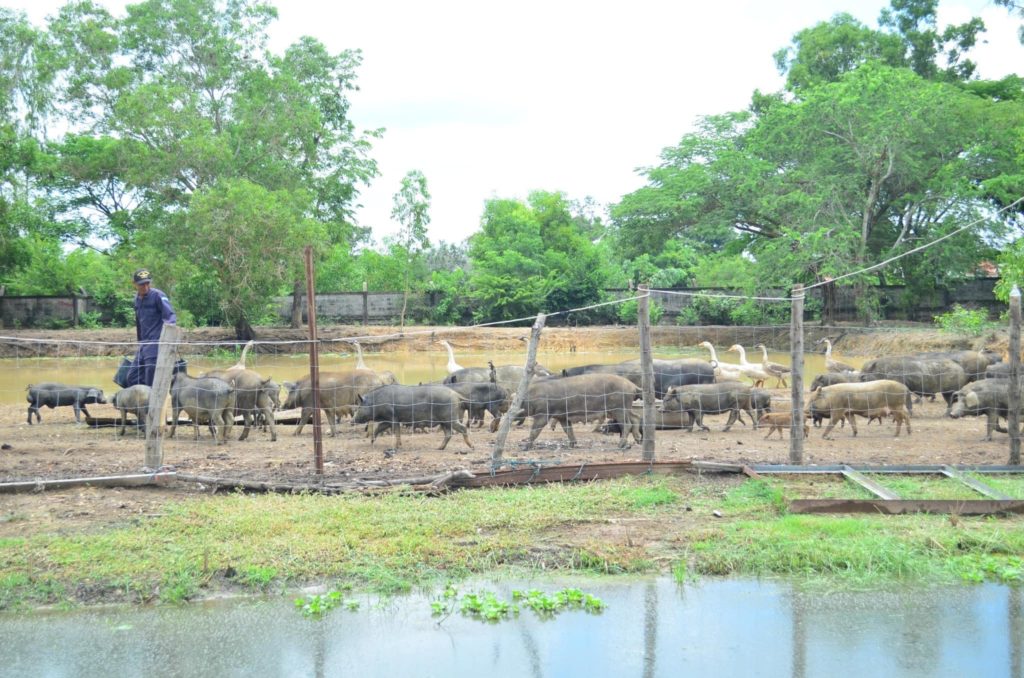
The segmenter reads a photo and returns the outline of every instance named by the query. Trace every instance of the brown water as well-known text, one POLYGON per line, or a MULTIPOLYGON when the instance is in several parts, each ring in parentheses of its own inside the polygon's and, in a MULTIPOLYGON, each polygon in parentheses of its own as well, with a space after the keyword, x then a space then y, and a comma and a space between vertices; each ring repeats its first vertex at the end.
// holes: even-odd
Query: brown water
MULTIPOLYGON (((0 404, 19 404, 25 401, 25 389, 30 384, 50 381, 100 387, 109 395, 119 389, 112 380, 121 358, 84 358, 20 358, 0 360, 0 404)), ((365 353, 364 360, 367 367, 376 370, 391 370, 402 384, 415 384, 441 380, 447 373, 448 356, 444 351, 365 353)), ((309 357, 303 354, 270 356, 258 354, 249 358, 248 367, 279 382, 301 378, 309 373, 309 357)), ((597 363, 615 363, 638 358, 638 353, 633 351, 575 353, 565 352, 539 352, 538 362, 553 371, 575 366, 597 363)), ((455 360, 461 367, 486 367, 488 359, 500 364, 525 364, 525 351, 497 353, 490 351, 475 353, 458 353, 455 360)), ((216 358, 185 354, 190 374, 197 375, 207 370, 227 367, 235 363, 233 358, 216 358)), ((320 367, 322 372, 352 369, 357 364, 354 354, 321 354, 320 367)), ((805 354, 806 383, 825 370, 823 354, 805 354)), ((701 348, 683 352, 654 349, 655 358, 669 359, 684 358, 708 358, 708 353, 701 348)), ((789 353, 769 352, 769 360, 783 364, 790 364, 789 353)), ((738 363, 738 355, 718 349, 721 362, 738 363)), ((859 366, 863 361, 844 357, 843 361, 859 366)), ((759 358, 749 355, 749 362, 760 362, 759 358)), ((766 386, 776 386, 773 379, 766 386)))

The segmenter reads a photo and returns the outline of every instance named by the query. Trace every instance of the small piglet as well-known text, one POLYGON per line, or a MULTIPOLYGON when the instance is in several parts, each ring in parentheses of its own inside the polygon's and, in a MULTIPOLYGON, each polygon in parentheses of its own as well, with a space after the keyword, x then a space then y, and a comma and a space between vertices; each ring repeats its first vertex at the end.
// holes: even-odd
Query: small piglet
POLYGON ((148 410, 151 388, 143 384, 139 384, 121 390, 113 395, 113 404, 120 412, 120 422, 119 435, 124 435, 126 422, 128 413, 132 413, 136 418, 136 426, 137 432, 145 433, 145 427, 148 410))
POLYGON ((107 404, 102 390, 94 387, 80 386, 73 386, 47 382, 28 386, 28 423, 32 425, 32 415, 35 414, 37 422, 41 422, 39 408, 44 405, 52 409, 61 406, 73 406, 76 421, 81 421, 80 412, 85 412, 86 416, 90 416, 85 407, 86 404, 107 404))
MULTIPOLYGON (((792 413, 788 411, 783 412, 774 412, 766 413, 759 419, 759 426, 770 425, 768 433, 765 437, 766 439, 771 436, 774 431, 778 430, 780 439, 783 437, 783 429, 790 429, 792 422, 792 413)), ((805 439, 809 434, 809 428, 805 422, 803 427, 805 439)))

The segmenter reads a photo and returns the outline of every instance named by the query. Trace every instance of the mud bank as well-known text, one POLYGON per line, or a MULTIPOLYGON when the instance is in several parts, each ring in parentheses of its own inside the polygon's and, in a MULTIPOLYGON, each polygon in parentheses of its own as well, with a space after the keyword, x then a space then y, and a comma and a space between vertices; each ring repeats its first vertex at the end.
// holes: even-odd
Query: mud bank
MULTIPOLYGON (((525 350, 529 327, 496 327, 418 326, 404 328, 384 326, 329 325, 317 329, 325 351, 350 351, 345 339, 358 339, 366 350, 380 352, 423 350, 440 350, 438 342, 444 338, 459 352, 502 351, 525 350)), ((931 324, 903 325, 866 327, 805 325, 805 345, 809 352, 818 350, 813 343, 824 337, 830 338, 837 353, 865 356, 931 350, 973 349, 988 348, 1005 353, 1008 343, 1006 332, 989 333, 978 338, 937 332, 931 324)), ((114 356, 133 352, 134 328, 108 328, 91 330, 0 330, 0 358, 114 356)), ((788 326, 657 326, 652 329, 652 342, 660 350, 690 349, 705 339, 723 347, 738 343, 748 346, 763 343, 774 350, 789 350, 789 330, 788 326)), ((594 352, 630 349, 639 345, 638 328, 626 326, 598 326, 594 327, 549 327, 544 330, 539 348, 543 351, 594 352)), ((307 330, 284 327, 258 327, 257 332, 257 353, 307 353, 307 330)), ((230 328, 206 327, 186 331, 184 339, 192 355, 239 349, 243 343, 236 340, 230 328)))

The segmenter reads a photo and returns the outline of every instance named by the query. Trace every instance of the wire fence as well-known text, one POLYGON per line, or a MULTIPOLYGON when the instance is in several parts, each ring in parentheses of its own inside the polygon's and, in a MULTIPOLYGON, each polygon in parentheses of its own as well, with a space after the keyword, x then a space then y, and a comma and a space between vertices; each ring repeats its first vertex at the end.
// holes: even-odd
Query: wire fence
MULTIPOLYGON (((603 328, 557 327, 529 332, 521 326, 496 338, 493 331, 538 317, 466 327, 419 329, 395 333, 324 337, 317 342, 325 477, 384 477, 422 470, 440 471, 463 467, 484 473, 506 465, 635 460, 645 442, 657 460, 703 459, 775 464, 791 459, 799 446, 799 463, 1004 463, 1012 443, 1009 343, 998 337, 936 352, 944 338, 935 332, 867 327, 798 326, 802 323, 740 327, 656 326, 648 334, 652 352, 650 383, 645 378, 641 327, 603 328), (527 372, 525 365, 534 334, 537 368, 527 372), (653 406, 645 416, 643 390, 649 386, 653 406)), ((239 477, 302 480, 319 477, 311 455, 313 398, 308 359, 310 340, 261 340, 239 355, 236 342, 182 341, 173 347, 186 369, 176 376, 147 436, 144 424, 154 407, 144 388, 118 389, 111 380, 135 342, 59 340, 12 336, 0 338, 7 355, 0 379, 0 481, 93 476, 138 471, 154 435, 162 446, 161 464, 179 469, 239 477)), ((790 309, 795 298, 752 296, 741 298, 790 309)), ((643 301, 642 293, 610 304, 643 301)), ((569 315, 587 308, 546 315, 569 315)))

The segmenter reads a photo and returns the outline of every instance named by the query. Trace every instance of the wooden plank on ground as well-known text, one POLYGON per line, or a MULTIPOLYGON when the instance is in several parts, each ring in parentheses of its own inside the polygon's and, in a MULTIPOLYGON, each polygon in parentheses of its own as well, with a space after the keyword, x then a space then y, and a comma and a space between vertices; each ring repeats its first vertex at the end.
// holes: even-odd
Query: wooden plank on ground
POLYGON ((796 514, 827 513, 868 513, 894 515, 917 513, 953 514, 967 516, 1002 514, 1024 514, 1024 500, 893 500, 871 499, 803 499, 790 501, 789 512, 796 514))
POLYGON ((0 494, 7 494, 45 491, 87 486, 94 487, 130 487, 159 484, 166 484, 175 478, 176 472, 162 472, 161 473, 137 474, 50 480, 26 481, 0 483, 0 494))
POLYGON ((523 467, 507 471, 499 471, 492 474, 481 473, 471 478, 453 478, 449 485, 453 488, 466 488, 560 482, 588 481, 617 478, 632 475, 657 474, 662 475, 671 475, 694 471, 694 463, 687 461, 682 462, 632 462, 523 467))
POLYGON ((964 484, 979 493, 992 499, 1001 500, 1012 500, 1013 498, 984 483, 974 478, 968 476, 949 466, 944 466, 942 472, 943 474, 964 484))
POLYGON ((703 471, 723 472, 734 473, 744 473, 745 465, 736 463, 729 463, 705 461, 692 461, 693 468, 703 471))
POLYGON ((882 499, 887 500, 899 500, 900 496, 891 490, 868 478, 861 473, 848 466, 844 465, 841 471, 842 475, 866 489, 873 494, 882 499))

